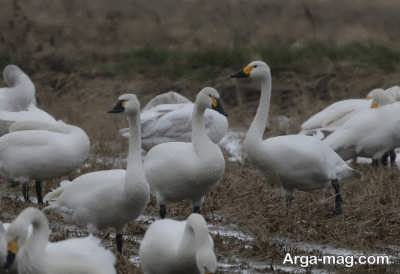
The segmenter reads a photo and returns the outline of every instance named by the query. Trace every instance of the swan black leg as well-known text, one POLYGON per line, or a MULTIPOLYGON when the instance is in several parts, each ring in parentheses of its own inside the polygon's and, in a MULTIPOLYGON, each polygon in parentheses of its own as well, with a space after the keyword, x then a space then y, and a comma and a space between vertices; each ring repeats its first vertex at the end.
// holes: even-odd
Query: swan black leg
POLYGON ((335 195, 335 208, 334 213, 335 215, 339 215, 342 214, 342 198, 340 192, 339 182, 337 180, 333 180, 332 183, 333 189, 334 187, 335 195))
POLYGON ((388 159, 390 154, 388 153, 390 152, 386 152, 383 156, 382 155, 381 162, 383 166, 388 166, 389 162, 388 159))
POLYGON ((118 253, 122 254, 123 242, 123 234, 121 233, 117 233, 116 236, 116 241, 117 249, 118 253))
POLYGON ((29 193, 29 183, 27 183, 23 182, 21 185, 22 194, 25 201, 26 202, 30 202, 29 193))
POLYGON ((372 166, 375 167, 379 167, 379 160, 377 159, 373 159, 372 162, 372 166))
POLYGON ((35 181, 35 185, 37 198, 38 204, 43 205, 43 201, 42 188, 42 182, 40 181, 35 181))
POLYGON ((391 166, 394 166, 396 162, 396 154, 395 150, 391 150, 389 153, 390 160, 391 164, 391 166))
POLYGON ((193 213, 197 213, 200 214, 201 210, 200 206, 193 206, 193 213))
POLYGON ((163 219, 165 218, 167 209, 166 210, 166 205, 161 204, 160 207, 160 218, 163 219))

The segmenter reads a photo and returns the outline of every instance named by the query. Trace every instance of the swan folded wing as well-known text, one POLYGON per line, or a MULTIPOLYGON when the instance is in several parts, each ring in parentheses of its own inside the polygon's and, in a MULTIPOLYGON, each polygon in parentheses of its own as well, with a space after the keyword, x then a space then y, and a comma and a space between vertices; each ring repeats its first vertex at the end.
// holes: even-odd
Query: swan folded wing
POLYGON ((68 133, 68 130, 62 122, 52 123, 45 122, 39 121, 32 121, 26 120, 28 121, 22 121, 13 123, 10 127, 9 130, 10 132, 23 131, 39 130, 52 132, 57 133, 65 134, 68 133))
POLYGON ((350 99, 334 103, 321 111, 317 113, 312 116, 306 121, 301 126, 302 130, 306 130, 318 128, 327 126, 337 120, 355 111, 368 108, 370 104, 370 101, 362 99, 350 99))
POLYGON ((94 190, 100 189, 106 187, 114 187, 124 182, 125 178, 126 171, 121 169, 122 170, 115 170, 99 171, 86 174, 80 176, 74 180, 70 183, 63 183, 60 187, 53 191, 54 195, 53 194, 49 194, 45 196, 45 200, 53 200, 53 208, 56 206, 62 207, 66 207, 72 210, 74 208, 82 203, 84 203, 87 195, 91 195, 94 190))
POLYGON ((71 239, 54 243, 49 243, 46 250, 48 263, 49 263, 49 268, 55 272, 48 272, 53 274, 69 273, 81 273, 112 274, 116 274, 115 268, 114 266, 116 262, 115 256, 109 251, 102 247, 100 239, 93 236, 89 236, 84 238, 71 239))

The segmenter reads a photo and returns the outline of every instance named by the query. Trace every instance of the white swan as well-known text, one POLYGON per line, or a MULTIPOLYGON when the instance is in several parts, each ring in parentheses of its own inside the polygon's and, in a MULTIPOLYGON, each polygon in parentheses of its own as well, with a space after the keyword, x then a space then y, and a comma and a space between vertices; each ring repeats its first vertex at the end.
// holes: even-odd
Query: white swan
MULTIPOLYGON (((143 146, 147 149, 162 143, 177 141, 182 142, 190 142, 192 133, 191 122, 194 105, 190 100, 175 92, 168 92, 157 96, 150 101, 143 110, 141 114, 142 136, 142 140, 143 146)), ((219 143, 228 131, 228 121, 225 116, 211 109, 207 109, 204 118, 207 134, 214 143, 219 143)), ((126 129, 122 129, 121 132, 124 136, 128 136, 126 129)))
POLYGON ((375 164, 388 152, 400 146, 400 102, 387 105, 379 106, 379 103, 374 103, 371 108, 363 111, 354 116, 343 125, 325 139, 324 142, 330 146, 345 160, 359 156, 372 158, 375 164))
POLYGON ((224 112, 219 102, 219 94, 214 88, 206 87, 201 90, 197 95, 193 110, 192 119, 192 143, 177 142, 163 143, 152 148, 145 157, 144 166, 146 171, 146 175, 153 192, 155 192, 158 203, 160 207, 160 216, 164 219, 166 212, 166 203, 172 201, 178 201, 186 199, 190 199, 193 203, 193 211, 199 213, 203 198, 210 189, 217 184, 224 174, 225 164, 223 155, 218 145, 212 142, 206 132, 204 121, 204 114, 207 108, 211 108, 223 113, 224 112))
POLYGON ((192 213, 186 221, 176 221, 168 219, 160 220, 153 223, 147 230, 141 243, 139 253, 141 260, 141 266, 144 274, 196 274, 215 273, 217 269, 217 261, 214 252, 214 246, 213 241, 208 232, 207 223, 201 215, 192 213))
POLYGON ((128 162, 126 170, 110 170, 93 172, 81 176, 70 182, 65 180, 59 188, 46 195, 45 201, 50 201, 50 205, 44 210, 54 210, 60 213, 68 221, 77 223, 87 225, 89 230, 96 229, 104 229, 110 227, 115 228, 117 233, 116 241, 118 251, 122 253, 122 233, 124 228, 127 223, 136 219, 144 210, 149 200, 149 188, 144 171, 142 167, 141 150, 140 125, 140 104, 136 96, 132 94, 125 94, 120 97, 117 105, 110 113, 119 113, 123 112, 128 116, 130 132, 128 162))
POLYGON ((261 61, 254 61, 249 64, 240 72, 233 75, 231 77, 240 78, 248 77, 257 81, 261 86, 261 95, 259 104, 256 115, 246 135, 243 146, 248 155, 249 159, 255 163, 260 170, 266 174, 275 173, 281 179, 282 185, 286 191, 287 204, 289 208, 292 199, 294 190, 310 191, 326 187, 330 182, 333 186, 336 194, 335 213, 337 214, 341 213, 341 199, 338 181, 352 175, 356 172, 351 168, 328 146, 316 138, 311 136, 299 135, 289 135, 270 138, 263 140, 263 136, 267 124, 270 104, 271 90, 271 76, 270 69, 267 64, 261 61))
POLYGON ((30 78, 18 67, 14 65, 7 65, 3 72, 4 81, 9 87, 0 88, 0 136, 8 133, 9 126, 14 122, 27 121, 40 121, 50 123, 56 122, 56 120, 50 115, 36 106, 36 92, 35 87, 30 78))
POLYGON ((41 181, 65 175, 80 167, 83 162, 87 159, 90 146, 89 138, 81 128, 60 122, 48 124, 48 123, 26 121, 24 122, 14 123, 10 128, 11 132, 0 137, 0 173, 3 177, 20 182, 23 188, 23 193, 26 199, 29 200, 28 187, 29 180, 35 180, 38 200, 42 204, 41 181))
POLYGON ((396 101, 391 93, 382 89, 374 89, 367 94, 367 99, 351 99, 343 100, 336 102, 325 108, 319 112, 313 115, 308 119, 301 125, 301 134, 311 135, 317 131, 321 131, 326 133, 330 133, 342 125, 357 113, 364 110, 369 108, 372 102, 372 97, 381 97, 381 103, 387 104, 389 103, 393 103, 396 101))
POLYGON ((42 212, 34 208, 27 208, 21 212, 19 216, 11 223, 6 232, 7 246, 7 261, 4 266, 7 270, 12 266, 15 260, 19 274, 64 274, 68 273, 73 274, 116 274, 115 265, 115 258, 113 254, 105 249, 100 244, 100 240, 92 236, 84 238, 79 238, 50 243, 47 241, 50 234, 48 221, 42 212), (32 234, 28 236, 28 227, 32 225, 32 234))

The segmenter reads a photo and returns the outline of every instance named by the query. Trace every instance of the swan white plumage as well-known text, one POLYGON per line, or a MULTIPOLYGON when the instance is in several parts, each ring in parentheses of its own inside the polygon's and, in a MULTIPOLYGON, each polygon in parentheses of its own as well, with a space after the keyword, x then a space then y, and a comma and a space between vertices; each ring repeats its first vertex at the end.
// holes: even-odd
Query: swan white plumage
POLYGON ((41 191, 41 181, 65 175, 80 167, 87 158, 89 153, 90 143, 88 136, 81 128, 66 124, 61 121, 51 124, 40 122, 25 121, 12 124, 9 133, 0 137, 0 174, 4 177, 21 183, 23 187, 25 199, 29 200, 28 193, 28 184, 30 180, 35 180, 38 198, 38 202, 42 204, 41 191))
POLYGON ((24 110, 33 102, 35 102, 35 89, 34 85, 30 79, 18 66, 14 65, 7 65, 3 71, 3 77, 5 84, 6 82, 7 87, 0 88, 0 111, 11 111, 15 112, 19 111, 24 110))
POLYGON ((343 100, 336 102, 325 108, 319 112, 313 115, 308 119, 301 125, 301 134, 312 135, 317 131, 321 131, 326 133, 330 133, 332 132, 342 125, 357 113, 364 110, 369 108, 372 102, 372 97, 381 97, 381 103, 384 104, 394 103, 396 101, 391 93, 383 89, 379 88, 373 90, 369 92, 366 99, 351 99, 343 100))
POLYGON ((95 229, 115 228, 117 235, 116 239, 118 252, 122 252, 122 233, 124 228, 127 223, 136 219, 144 210, 149 200, 149 195, 150 191, 142 165, 141 150, 140 125, 140 104, 136 96, 132 94, 124 94, 119 97, 118 103, 110 113, 120 113, 124 112, 128 117, 130 131, 129 146, 129 150, 126 170, 110 170, 93 172, 80 176, 71 182, 67 181, 62 182, 60 187, 46 195, 44 200, 51 203, 45 210, 53 210, 61 214, 68 221, 88 226, 88 230, 95 229))
POLYGON ((4 68, 3 74, 4 80, 8 87, 0 88, 0 136, 6 134, 10 125, 15 122, 28 121, 38 121, 50 123, 56 122, 56 120, 49 114, 36 106, 36 92, 35 87, 29 76, 24 73, 20 68, 14 65, 9 65, 4 68))
POLYGON ((141 266, 144 274, 198 274, 215 273, 217 269, 217 261, 214 252, 214 246, 213 241, 209 234, 206 221, 200 214, 192 213, 186 221, 177 221, 169 219, 159 220, 150 225, 141 243, 139 252, 141 260, 141 266))
POLYGON ((375 162, 382 158, 384 154, 400 146, 400 102, 381 106, 377 103, 370 108, 361 112, 354 116, 348 121, 325 139, 324 142, 330 146, 345 160, 359 156, 372 158, 375 162))
POLYGON ((190 199, 193 203, 193 208, 194 212, 199 212, 205 195, 223 177, 225 166, 225 161, 222 152, 218 145, 212 142, 206 132, 204 122, 204 113, 208 107, 225 114, 219 101, 219 94, 214 88, 206 87, 201 90, 197 95, 193 110, 192 119, 192 143, 176 142, 172 142, 160 144, 152 148, 145 157, 144 165, 147 178, 152 190, 156 195, 157 201, 160 207, 160 216, 164 219, 166 212, 166 202, 179 201, 186 199, 190 199))
MULTIPOLYGON (((163 143, 176 141, 181 142, 190 142, 192 133, 191 122, 194 105, 190 100, 175 92, 168 92, 157 96, 150 101, 142 111, 141 115, 142 135, 142 140, 143 146, 147 149, 159 144, 163 143)), ((228 131, 228 121, 225 116, 211 109, 207 109, 204 117, 206 131, 211 140, 215 143, 219 143, 228 131)), ((127 130, 122 128, 121 132, 124 136, 128 136, 127 130)))
POLYGON ((289 135, 270 138, 263 140, 264 131, 265 131, 268 119, 271 93, 271 76, 270 69, 267 64, 261 61, 254 61, 249 64, 241 71, 231 76, 237 78, 252 78, 261 84, 261 95, 259 105, 254 119, 246 135, 243 145, 244 149, 247 153, 249 159, 255 163, 259 170, 266 174, 273 173, 278 175, 286 192, 287 204, 289 208, 292 199, 294 190, 309 191, 325 188, 330 182, 335 190, 336 196, 335 209, 335 213, 341 213, 341 199, 338 181, 352 175, 356 172, 350 167, 327 145, 323 143, 315 137, 302 135, 289 135))
POLYGON ((44 214, 36 208, 26 208, 20 214, 9 226, 6 233, 7 249, 8 254, 5 266, 6 270, 13 265, 15 259, 17 269, 19 274, 80 274, 116 274, 115 266, 115 258, 113 254, 101 246, 100 240, 92 236, 81 238, 70 239, 49 244, 48 239, 50 232, 48 221, 44 214), (29 237, 28 228, 32 225, 32 232, 29 237))

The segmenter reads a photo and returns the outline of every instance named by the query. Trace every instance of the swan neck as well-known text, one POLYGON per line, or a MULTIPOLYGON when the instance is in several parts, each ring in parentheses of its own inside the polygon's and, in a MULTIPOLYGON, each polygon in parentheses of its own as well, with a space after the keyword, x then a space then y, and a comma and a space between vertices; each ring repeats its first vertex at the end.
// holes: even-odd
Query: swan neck
POLYGON ((260 83, 261 87, 261 95, 257 111, 254 119, 246 135, 246 139, 250 139, 254 142, 261 142, 267 125, 269 113, 270 104, 271 90, 271 74, 268 72, 265 76, 265 78, 262 78, 260 83))
POLYGON ((192 142, 196 152, 199 155, 206 151, 206 148, 211 144, 213 144, 208 135, 207 134, 204 121, 204 116, 206 109, 206 108, 201 106, 196 102, 194 106, 192 117, 192 142))
POLYGON ((208 247, 209 245, 209 238, 208 229, 200 226, 194 226, 188 223, 187 222, 185 229, 184 234, 181 245, 180 251, 182 255, 186 254, 188 255, 195 256, 197 250, 198 250, 204 247, 208 247))
POLYGON ((132 114, 128 116, 129 128, 129 147, 127 163, 127 169, 130 170, 134 170, 137 172, 142 170, 141 144, 141 137, 140 118, 139 114, 132 114))
POLYGON ((30 215, 26 224, 28 228, 32 224, 32 232, 31 236, 27 239, 26 244, 26 251, 30 254, 35 254, 36 257, 39 258, 43 257, 43 254, 47 246, 48 242, 48 238, 50 234, 49 226, 47 218, 40 212, 36 212, 30 215))

